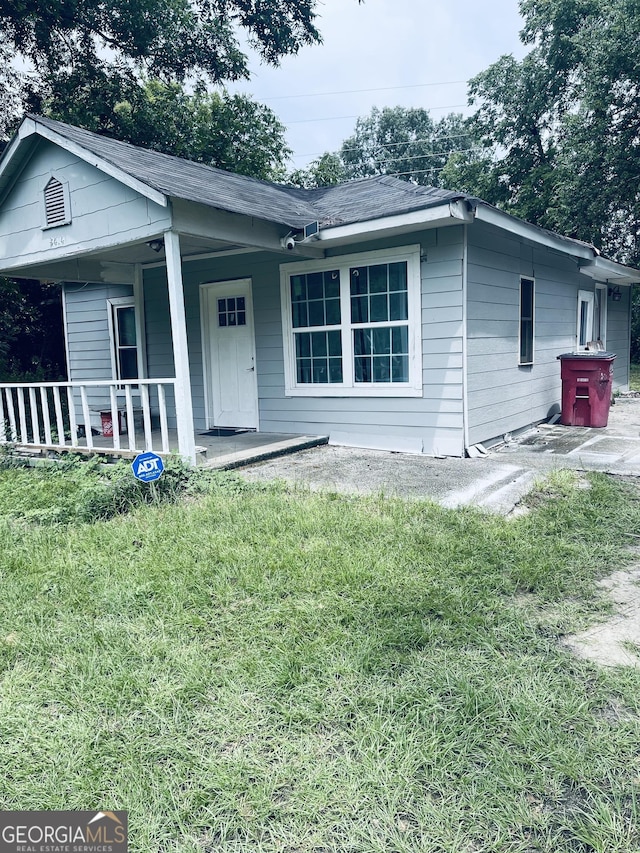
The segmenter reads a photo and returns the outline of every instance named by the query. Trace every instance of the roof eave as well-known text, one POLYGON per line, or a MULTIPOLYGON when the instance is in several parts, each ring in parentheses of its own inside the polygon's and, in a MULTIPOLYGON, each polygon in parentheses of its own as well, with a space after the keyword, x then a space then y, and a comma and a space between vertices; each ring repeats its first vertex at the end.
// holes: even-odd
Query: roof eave
POLYGON ((599 256, 594 258, 591 262, 581 267, 580 272, 598 281, 619 285, 623 285, 630 286, 634 284, 640 284, 640 271, 635 269, 599 256))
POLYGON ((473 214, 464 200, 454 200, 410 212, 342 225, 324 225, 319 231, 315 238, 325 246, 335 246, 410 232, 422 227, 429 229, 467 223, 473 221, 473 214))
POLYGON ((475 209, 475 216, 478 221, 482 221, 559 252, 586 260, 591 260, 597 255, 597 251, 594 247, 582 242, 563 237, 503 212, 485 202, 477 201, 475 209))
POLYGON ((603 282, 611 282, 622 285, 629 285, 640 282, 640 271, 611 260, 602 257, 596 247, 581 241, 561 236, 507 214, 484 202, 478 201, 475 212, 477 219, 507 230, 515 234, 578 260, 579 271, 595 280, 603 282))

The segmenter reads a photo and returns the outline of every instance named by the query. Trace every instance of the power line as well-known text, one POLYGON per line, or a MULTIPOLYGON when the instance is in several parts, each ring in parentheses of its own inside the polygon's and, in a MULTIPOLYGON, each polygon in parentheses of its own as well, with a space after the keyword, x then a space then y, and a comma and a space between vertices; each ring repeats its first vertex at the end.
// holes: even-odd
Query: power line
MULTIPOLYGON (((357 115, 349 115, 347 116, 319 117, 309 119, 291 120, 280 119, 283 124, 287 125, 301 123, 306 123, 337 120, 356 119, 362 117, 357 115)), ((467 107, 467 104, 455 104, 453 105, 445 105, 436 107, 424 108, 425 111, 449 109, 453 109, 467 107)))
MULTIPOLYGON (((390 148, 403 145, 412 146, 418 144, 433 142, 433 137, 424 138, 409 140, 405 140, 396 142, 380 143, 380 150, 386 150, 390 148)), ((471 134, 465 133, 453 134, 437 137, 438 141, 445 140, 460 139, 468 137, 471 134)), ((314 152, 306 154, 298 154, 292 156, 296 157, 311 157, 320 156, 327 152, 323 151, 321 152, 314 152)), ((341 146, 338 153, 361 150, 356 146, 346 148, 341 146)))
POLYGON ((455 80, 457 81, 434 82, 419 84, 413 84, 401 86, 371 88, 352 90, 331 91, 327 92, 306 93, 291 95, 274 96, 260 99, 262 101, 269 101, 289 99, 329 96, 347 94, 353 94, 402 90, 438 86, 466 84, 469 81, 463 80, 455 80))
POLYGON ((432 151, 421 154, 404 157, 402 156, 389 158, 379 157, 372 155, 364 159, 367 160, 378 160, 386 164, 397 162, 408 162, 414 160, 422 160, 428 158, 442 157, 457 153, 464 153, 486 151, 486 149, 479 147, 471 147, 469 148, 453 149, 436 152, 432 151))

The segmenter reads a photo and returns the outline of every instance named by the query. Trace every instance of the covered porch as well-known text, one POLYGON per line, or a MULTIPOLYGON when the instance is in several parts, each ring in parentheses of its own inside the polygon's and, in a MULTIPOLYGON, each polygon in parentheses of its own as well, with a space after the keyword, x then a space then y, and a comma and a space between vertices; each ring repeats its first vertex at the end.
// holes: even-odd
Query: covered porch
MULTIPOLYGON (((209 446, 225 436, 203 435, 215 427, 261 429, 250 280, 244 269, 258 258, 277 264, 281 257, 323 255, 322 249, 308 245, 291 249, 284 238, 313 216, 302 209, 290 214, 291 198, 278 188, 128 145, 38 117, 27 118, 0 160, 0 195, 5 227, 0 229, 0 274, 12 278, 62 283, 67 369, 66 382, 0 384, 0 442, 44 450, 75 452, 106 450, 121 457, 152 449, 162 454, 177 452, 188 464, 195 464, 209 446), (216 327, 221 302, 232 316, 237 302, 242 308, 248 331, 241 360, 234 349, 214 348, 212 327, 216 327), (222 412, 215 395, 222 383, 240 401, 250 398, 251 416, 247 418, 240 405, 222 412), (244 278, 248 293, 221 292, 244 278), (245 197, 247 184, 258 200, 245 197), (185 275, 191 275, 185 300, 185 275)), ((292 439, 286 418, 275 426, 292 439)))
MULTIPOLYGON (((167 389, 174 389, 175 379, 155 379, 123 382, 0 383, 0 444, 32 455, 69 452, 127 458, 133 458, 139 453, 152 450, 160 455, 180 454, 180 443, 177 430, 169 428, 167 400, 167 389), (97 408, 90 401, 92 392, 101 394, 109 403, 97 408), (124 389, 124 405, 117 397, 124 389), (139 398, 134 398, 134 392, 139 392, 139 398), (154 399, 157 410, 151 407, 154 399)), ((196 464, 227 469, 326 443, 328 437, 273 433, 263 433, 247 430, 220 429, 194 432, 192 436, 196 464)))

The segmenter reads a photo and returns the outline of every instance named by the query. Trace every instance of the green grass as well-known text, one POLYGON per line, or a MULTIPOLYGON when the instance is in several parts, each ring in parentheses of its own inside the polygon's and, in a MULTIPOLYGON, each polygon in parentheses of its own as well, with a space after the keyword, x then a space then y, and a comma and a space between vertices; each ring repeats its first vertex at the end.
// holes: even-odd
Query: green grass
POLYGON ((637 808, 640 794, 640 669, 598 669, 564 652, 558 639, 603 606, 594 594, 597 577, 630 561, 624 533, 640 533, 640 492, 636 485, 593 475, 590 489, 571 489, 565 474, 545 486, 529 515, 510 521, 469 510, 447 511, 429 503, 343 497, 241 483, 237 477, 217 476, 202 494, 173 505, 149 505, 101 523, 40 523, 25 509, 34 472, 0 471, 0 809, 128 809, 131 851, 307 853, 390 851, 632 853, 640 848, 637 808))
POLYGON ((640 391, 640 364, 630 364, 630 377, 629 386, 630 390, 636 391, 640 391))

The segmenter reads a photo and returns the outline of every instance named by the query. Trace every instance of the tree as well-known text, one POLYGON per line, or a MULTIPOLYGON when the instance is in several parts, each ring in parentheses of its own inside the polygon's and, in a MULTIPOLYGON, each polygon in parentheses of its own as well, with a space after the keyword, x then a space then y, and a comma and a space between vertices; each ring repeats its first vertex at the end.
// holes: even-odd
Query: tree
POLYGON ((53 118, 71 123, 140 146, 266 180, 278 180, 284 176, 283 162, 290 153, 285 140, 285 128, 270 109, 241 94, 231 95, 225 91, 210 93, 200 88, 190 95, 177 83, 165 84, 158 80, 140 81, 131 79, 123 90, 121 79, 113 80, 103 68, 93 84, 83 85, 81 81, 66 77, 58 82, 42 105, 42 111, 53 118))
POLYGON ((17 282, 0 278, 0 298, 2 302, 0 313, 0 380, 13 381, 28 377, 34 380, 65 378, 64 338, 61 333, 62 313, 60 286, 36 281, 17 282))
MULTIPOLYGON (((28 106, 35 104, 46 90, 50 76, 67 75, 71 81, 77 74, 89 79, 96 70, 105 69, 112 83, 119 79, 124 86, 133 73, 168 82, 183 83, 189 79, 212 83, 248 77, 247 58, 240 45, 243 37, 266 63, 277 64, 282 56, 296 53, 301 46, 322 40, 314 24, 316 0, 134 0, 53 0, 44 4, 38 0, 0 0, 0 91, 5 91, 0 106, 7 109, 19 102, 28 106)), ((1 132, 6 130, 13 116, 3 113, 1 132)))
POLYGON ((344 166, 339 155, 335 153, 325 152, 321 157, 311 162, 307 168, 296 170, 289 175, 287 181, 290 185, 306 188, 322 187, 335 185, 347 179, 344 166))
MULTIPOLYGON (((497 150, 500 155, 491 160, 492 179, 482 187, 495 194, 486 198, 527 220, 591 242, 619 261, 640 261, 640 55, 636 49, 640 38, 640 7, 635 0, 521 0, 520 7, 525 23, 520 38, 532 48, 521 62, 507 55, 470 81, 470 102, 478 107, 469 128, 489 150, 497 150)), ((474 177, 467 162, 450 163, 447 179, 474 177)))
POLYGON ((442 186, 441 173, 452 154, 460 150, 469 152, 473 144, 472 138, 461 115, 451 114, 435 122, 425 109, 398 107, 391 108, 373 108, 370 114, 357 120, 353 135, 346 139, 338 152, 326 152, 306 169, 297 170, 289 175, 288 180, 293 185, 305 187, 326 186, 347 180, 385 174, 423 185, 442 186))
POLYGON ((346 178, 358 178, 381 174, 392 174, 406 180, 425 185, 440 186, 440 174, 452 151, 469 148, 470 138, 461 115, 451 114, 435 122, 426 110, 419 108, 406 108, 398 106, 394 108, 372 109, 370 115, 357 120, 354 134, 343 142, 339 153, 346 178))

